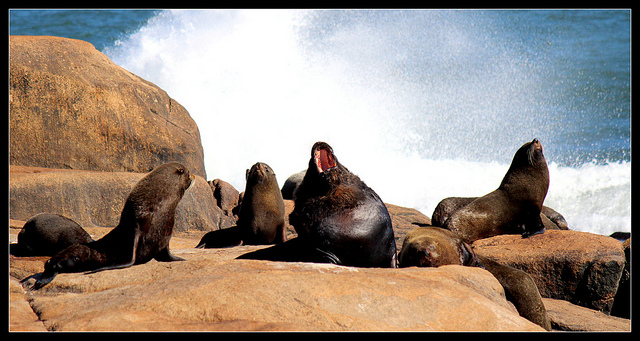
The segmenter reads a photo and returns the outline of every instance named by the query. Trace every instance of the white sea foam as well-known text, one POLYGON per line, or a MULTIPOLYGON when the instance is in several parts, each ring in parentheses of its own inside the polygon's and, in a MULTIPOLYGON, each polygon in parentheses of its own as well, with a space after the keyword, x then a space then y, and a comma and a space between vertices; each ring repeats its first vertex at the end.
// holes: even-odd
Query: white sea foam
MULTIPOLYGON (((490 78, 480 68, 463 77, 464 86, 457 92, 452 90, 453 79, 440 79, 418 87, 387 67, 387 57, 396 61, 410 58, 401 48, 390 49, 381 42, 398 32, 381 33, 365 25, 341 27, 339 23, 316 29, 316 33, 332 32, 319 41, 299 36, 310 23, 308 12, 243 10, 238 11, 164 11, 138 30, 104 51, 116 63, 161 87, 186 108, 199 126, 205 157, 206 172, 209 179, 221 178, 243 191, 245 170, 257 161, 266 162, 276 171, 280 186, 293 173, 306 169, 313 143, 322 140, 332 145, 340 161, 359 176, 387 202, 416 208, 429 216, 442 198, 453 196, 479 196, 496 189, 508 167, 511 157, 521 145, 535 137, 541 138, 548 158, 555 150, 522 117, 531 117, 532 107, 521 109, 526 115, 515 118, 523 127, 503 122, 511 118, 506 112, 517 106, 535 105, 536 100, 528 89, 536 77, 521 59, 511 63, 507 52, 490 78), (353 35, 357 35, 360 45, 346 56, 339 51, 353 45, 353 35), (471 111, 470 98, 489 109, 471 111), (452 120, 461 128, 442 127, 452 120), (487 134, 484 130, 488 126, 500 126, 487 134), (330 45, 329 50, 320 48, 319 44, 330 45), (361 39, 371 33, 375 39, 361 39), (474 77, 489 78, 486 83, 474 77), (443 116, 433 113, 441 109, 443 116)), ((615 231, 631 231, 630 162, 604 164, 588 163, 576 168, 565 167, 549 162, 551 184, 545 204, 562 213, 572 229, 608 234, 615 231)), ((437 47, 464 54, 460 46, 471 40, 461 29, 445 36, 450 45, 437 47)))

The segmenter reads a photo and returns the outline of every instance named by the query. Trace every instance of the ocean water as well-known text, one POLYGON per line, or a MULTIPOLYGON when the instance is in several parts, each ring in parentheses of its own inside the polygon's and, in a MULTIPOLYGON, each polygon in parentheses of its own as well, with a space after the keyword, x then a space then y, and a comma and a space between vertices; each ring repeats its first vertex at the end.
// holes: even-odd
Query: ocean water
POLYGON ((221 178, 243 191, 245 170, 259 160, 274 168, 281 186, 290 174, 306 169, 312 143, 321 140, 331 144, 340 161, 372 187, 386 202, 415 208, 430 216, 440 199, 451 196, 482 196, 498 187, 517 148, 536 137, 542 142, 550 173, 550 188, 544 204, 564 214, 571 229, 604 234, 631 230, 630 10, 290 10, 52 11, 10 10, 10 34, 57 35, 89 41, 119 65, 163 88, 187 109, 199 126, 209 180, 221 178))

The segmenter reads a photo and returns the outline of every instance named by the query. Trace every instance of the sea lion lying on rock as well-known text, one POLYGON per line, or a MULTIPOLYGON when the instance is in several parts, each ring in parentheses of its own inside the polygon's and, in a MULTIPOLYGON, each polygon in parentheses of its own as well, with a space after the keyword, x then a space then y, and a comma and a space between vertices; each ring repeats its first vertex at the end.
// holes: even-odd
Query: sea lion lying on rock
POLYGON ((19 256, 53 256, 71 245, 92 242, 93 240, 89 234, 77 223, 71 219, 58 214, 50 213, 39 213, 30 218, 24 225, 17 237, 17 244, 12 249, 12 254, 19 256))
MULTIPOLYGON (((479 197, 449 197, 440 201, 434 210, 431 218, 433 226, 437 226, 442 227, 444 223, 454 212, 470 203, 479 197)), ((546 229, 552 229, 569 230, 568 225, 565 218, 560 213, 549 207, 543 205, 541 212, 541 219, 546 229)))

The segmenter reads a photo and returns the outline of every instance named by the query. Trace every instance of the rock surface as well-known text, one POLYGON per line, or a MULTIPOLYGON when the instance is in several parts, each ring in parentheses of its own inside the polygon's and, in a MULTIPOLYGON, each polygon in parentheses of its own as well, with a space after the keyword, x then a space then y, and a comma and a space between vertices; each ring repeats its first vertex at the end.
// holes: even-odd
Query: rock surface
POLYGON ((629 319, 621 318, 607 315, 602 312, 578 306, 566 301, 547 298, 543 298, 543 302, 550 318, 554 330, 571 331, 631 331, 631 323, 629 319))
MULTIPOLYGON (((505 300, 503 290, 495 278, 485 270, 471 267, 449 266, 437 268, 367 269, 318 264, 273 262, 233 259, 239 255, 262 247, 246 246, 223 249, 193 249, 205 232, 201 231, 175 232, 170 245, 172 252, 184 258, 186 262, 161 263, 154 261, 126 269, 87 274, 61 274, 40 291, 24 292, 17 281, 42 271, 46 257, 10 257, 10 330, 252 330, 425 330, 543 330, 518 315, 512 304, 505 300)), ((630 320, 614 317, 561 300, 543 299, 555 330, 630 331, 630 320)), ((391 206, 390 212, 406 212, 400 216, 392 215, 393 221, 403 221, 406 227, 419 217, 408 213, 412 210, 391 206)), ((14 243, 24 221, 10 220, 10 243, 14 243)), ((95 240, 103 236, 111 229, 96 227, 86 229, 95 240)), ((293 210, 293 202, 286 199, 287 211, 293 210)))
MULTIPOLYGON (((15 292, 16 302, 20 302, 19 295, 24 295, 47 330, 74 331, 131 330, 292 330, 383 331, 387 330, 498 331, 542 331, 538 326, 519 316, 513 306, 506 300, 501 286, 493 276, 483 269, 458 266, 446 266, 438 268, 374 269, 346 267, 326 264, 292 263, 233 259, 241 254, 259 248, 254 245, 225 249, 172 249, 173 253, 187 260, 183 262, 162 263, 154 261, 124 269, 87 274, 61 274, 42 290, 25 293, 15 292)), ((19 258, 10 256, 10 274, 17 279, 31 272, 41 271, 43 257, 19 258)), ((18 330, 23 326, 37 327, 32 314, 25 317, 11 315, 11 325, 18 330)))
POLYGON ((198 127, 185 108, 171 98, 160 88, 118 66, 87 42, 72 39, 44 36, 11 36, 9 40, 10 74, 9 101, 10 164, 51 168, 108 171, 147 172, 159 165, 172 161, 182 162, 194 174, 206 178, 202 149, 198 127))
MULTIPOLYGON (((43 212, 57 213, 74 220, 84 228, 91 227, 114 227, 118 224, 123 206, 130 191, 146 173, 108 172, 65 170, 36 167, 14 166, 10 166, 9 187, 10 192, 9 205, 10 219, 26 221, 35 214, 43 212)), ((226 215, 216 204, 210 186, 203 178, 196 176, 196 181, 186 192, 177 209, 176 216, 175 231, 188 231, 193 230, 208 231, 231 226, 236 223, 233 218, 226 215)))
POLYGON ((581 306, 609 313, 613 303, 626 261, 622 243, 610 237, 585 232, 562 230, 549 230, 544 233, 525 238, 518 235, 502 235, 476 241, 472 245, 476 253, 502 263, 522 270, 530 274, 536 283, 542 297, 565 300, 581 306))

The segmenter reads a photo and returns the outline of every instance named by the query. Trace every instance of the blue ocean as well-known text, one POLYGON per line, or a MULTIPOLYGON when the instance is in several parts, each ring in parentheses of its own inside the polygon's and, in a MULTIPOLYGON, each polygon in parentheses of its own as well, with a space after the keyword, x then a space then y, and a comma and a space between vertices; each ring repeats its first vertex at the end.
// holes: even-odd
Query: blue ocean
POLYGON ((497 188, 519 146, 537 137, 542 142, 550 173, 550 188, 544 204, 562 213, 573 230, 606 234, 631 230, 631 11, 625 10, 9 10, 11 35, 54 35, 89 41, 118 65, 158 85, 187 109, 199 126, 209 180, 221 178, 243 191, 245 170, 258 161, 266 162, 276 171, 280 185, 293 173, 306 169, 312 143, 321 140, 331 143, 339 160, 377 192, 385 202, 416 208, 430 217, 438 201, 449 196, 481 196, 497 188))

